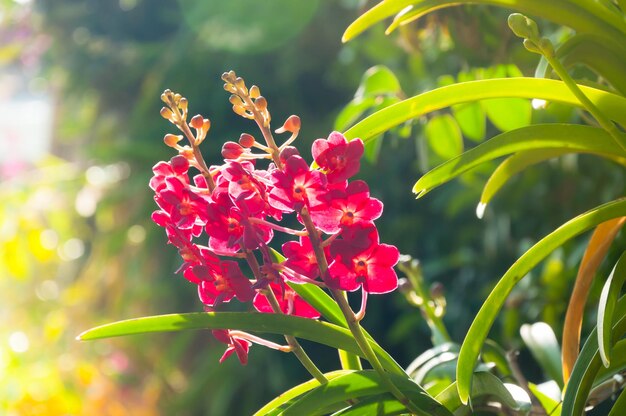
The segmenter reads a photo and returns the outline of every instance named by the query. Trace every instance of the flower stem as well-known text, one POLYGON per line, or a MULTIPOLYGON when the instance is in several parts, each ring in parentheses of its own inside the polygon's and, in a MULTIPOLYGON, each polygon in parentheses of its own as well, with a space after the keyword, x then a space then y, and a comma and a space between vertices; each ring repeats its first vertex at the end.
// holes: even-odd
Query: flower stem
MULTIPOLYGON (((328 380, 308 356, 295 337, 291 336, 285 335, 285 339, 291 348, 291 352, 297 357, 308 372, 321 384, 327 384, 328 380)), ((268 288, 262 291, 271 306, 274 313, 282 314, 283 313, 277 300, 272 290, 268 288)), ((246 258, 258 282, 261 278, 259 265, 257 259, 251 251, 246 251, 246 258)))
POLYGON ((535 42, 539 50, 556 73, 581 103, 587 109, 600 125, 604 129, 611 135, 620 148, 626 152, 626 135, 620 132, 616 126, 581 90, 555 55, 554 50, 551 45, 548 47, 544 47, 542 42, 535 42))
MULTIPOLYGON (((354 312, 348 303, 343 291, 336 289, 329 289, 340 308, 347 322, 349 328, 357 344, 374 369, 379 375, 390 392, 413 414, 419 414, 420 411, 410 400, 393 382, 381 364, 366 337, 354 312)), ((321 243, 320 235, 311 218, 305 205, 300 214, 303 222, 309 234, 309 238, 313 247, 319 269, 323 281, 328 281, 328 264, 321 243)))

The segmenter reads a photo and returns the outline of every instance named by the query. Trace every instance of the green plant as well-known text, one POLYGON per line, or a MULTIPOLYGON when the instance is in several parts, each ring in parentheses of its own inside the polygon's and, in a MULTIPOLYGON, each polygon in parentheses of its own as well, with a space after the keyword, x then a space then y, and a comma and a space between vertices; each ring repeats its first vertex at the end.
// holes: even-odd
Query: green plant
MULTIPOLYGON (((571 219, 527 250, 500 279, 477 314, 461 346, 453 343, 441 319, 445 310, 444 298, 425 289, 418 263, 407 261, 398 266, 409 278, 401 285, 409 303, 419 308, 431 328, 434 347, 417 358, 406 372, 359 326, 365 310, 354 313, 340 289, 329 284, 321 241, 308 213, 309 206, 296 208, 310 237, 321 277, 331 297, 313 280, 288 286, 318 310, 327 323, 279 314, 280 306, 273 302, 274 314, 219 312, 157 316, 115 323, 90 330, 80 336, 84 340, 139 333, 208 328, 283 334, 289 346, 276 348, 295 353, 314 378, 284 393, 259 410, 259 414, 404 414, 466 414, 477 410, 501 414, 525 414, 531 411, 546 414, 576 415, 608 398, 607 383, 621 389, 618 376, 625 368, 622 337, 626 331, 626 299, 618 297, 624 280, 624 260, 620 258, 600 297, 597 327, 578 354, 582 313, 592 278, 626 218, 626 200, 615 199, 571 219), (523 327, 521 336, 546 374, 560 388, 557 398, 545 386, 528 384, 514 357, 486 338, 508 295, 522 278, 549 255, 578 235, 595 228, 580 268, 564 327, 562 368, 558 361, 559 347, 550 329, 543 324, 523 327), (323 373, 307 358, 295 338, 305 338, 338 349, 342 370, 323 373), (365 358, 374 370, 363 370, 358 357, 365 358)), ((412 189, 419 197, 483 163, 507 155, 485 185, 476 213, 481 217, 488 203, 512 176, 540 162, 571 153, 587 153, 626 166, 626 104, 624 76, 626 65, 626 23, 624 2, 571 0, 544 2, 531 0, 477 0, 470 3, 500 6, 535 16, 572 29, 559 44, 541 35, 536 22, 518 13, 510 15, 508 23, 528 51, 540 55, 536 78, 521 77, 514 66, 501 66, 443 82, 444 86, 407 99, 391 71, 379 66, 367 73, 354 100, 337 120, 342 129, 369 114, 344 132, 347 139, 363 139, 368 156, 375 158, 385 132, 408 137, 412 120, 433 113, 424 129, 430 148, 443 163, 420 178, 412 189), (557 103, 579 109, 573 122, 532 123, 530 99, 538 107, 557 103), (464 137, 481 143, 486 135, 485 116, 503 132, 463 153, 464 137), (593 79, 580 79, 572 68, 580 63, 590 69, 593 79), (512 117, 502 114, 502 107, 514 113, 512 117)), ((437 10, 469 1, 387 0, 367 11, 347 29, 343 39, 347 41, 381 20, 395 15, 388 32, 437 10)), ((226 74, 224 78, 236 113, 256 121, 267 143, 260 147, 280 170, 285 161, 279 155, 287 145, 277 146, 270 132, 266 101, 253 86, 249 93, 242 79, 226 74)), ((182 137, 166 135, 166 143, 194 162, 206 180, 209 192, 215 188, 212 174, 196 150, 208 130, 208 120, 194 117, 189 124, 197 130, 195 137, 187 124, 187 103, 179 96, 166 92, 163 116, 178 126, 190 142, 191 148, 177 147, 182 137)), ((282 264, 283 255, 254 242, 239 254, 247 260, 258 283, 261 279, 252 249, 261 248, 264 264, 282 264)), ((242 136, 242 147, 234 144, 224 148, 226 159, 238 159, 250 147, 242 136)), ((624 392, 613 405, 612 415, 626 410, 624 392)), ((229 348, 244 357, 242 342, 231 336, 229 348)), ((300 127, 291 121, 281 129, 296 135, 300 127)), ((267 297, 272 298, 267 287, 257 286, 267 297)), ((244 340, 259 339, 236 332, 244 340)))

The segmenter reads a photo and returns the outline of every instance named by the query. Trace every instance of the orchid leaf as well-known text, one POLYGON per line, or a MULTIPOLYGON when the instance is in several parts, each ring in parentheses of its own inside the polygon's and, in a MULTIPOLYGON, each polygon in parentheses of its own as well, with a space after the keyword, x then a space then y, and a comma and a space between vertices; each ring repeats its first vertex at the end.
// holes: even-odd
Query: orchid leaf
MULTIPOLYGON (((484 371, 479 371, 474 373, 474 383, 472 384, 471 397, 473 405, 479 403, 481 398, 485 398, 494 399, 500 403, 513 410, 521 410, 527 406, 517 402, 502 381, 492 374, 484 371)), ((463 405, 457 390, 457 384, 455 381, 442 392, 435 397, 440 402, 449 410, 453 412, 462 407, 463 405)), ((528 399, 528 405, 530 405, 530 399, 528 399)))
MULTIPOLYGON (((168 332, 195 329, 236 329, 249 332, 283 334, 313 341, 356 354, 361 355, 362 353, 349 330, 329 323, 287 315, 258 313, 232 312, 210 312, 204 313, 169 314, 131 319, 112 323, 93 328, 82 333, 77 338, 83 341, 137 334, 160 332, 168 332)), ((388 371, 395 371, 398 366, 378 344, 371 342, 372 347, 378 356, 381 363, 388 371)))
MULTIPOLYGON (((598 336, 599 352, 604 366, 609 368, 611 356, 611 349, 613 342, 611 329, 613 325, 615 307, 625 281, 626 281, 626 250, 618 260, 604 286, 600 296, 597 320, 597 332, 598 336)), ((621 218, 619 224, 620 228, 626 218, 621 218)))
POLYGON ((583 152, 609 156, 618 155, 625 155, 623 151, 606 131, 594 127, 569 124, 544 124, 542 125, 534 125, 503 133, 436 167, 420 178, 413 187, 413 191, 419 198, 434 188, 451 180, 463 173, 484 162, 509 154, 517 152, 541 149, 548 149, 552 153, 557 149, 570 152, 583 152))
POLYGON ((593 232, 581 261, 566 313, 562 340, 563 344, 562 355, 563 377, 566 384, 577 357, 580 345, 580 334, 584 310, 591 285, 596 272, 618 232, 626 219, 622 217, 611 220, 599 225, 593 232))
POLYGON ((509 157, 500 164, 493 172, 485 184, 480 199, 480 205, 485 206, 489 203, 495 194, 514 176, 530 166, 571 152, 569 149, 537 149, 531 150, 521 151, 509 157))
MULTIPOLYGON (((345 135, 349 140, 358 137, 366 142, 386 131, 407 121, 440 109, 461 103, 478 101, 486 99, 511 97, 531 99, 541 99, 550 102, 558 102, 578 107, 583 107, 580 102, 562 81, 532 78, 516 77, 517 78, 492 79, 463 82, 438 88, 407 99, 385 108, 369 116, 346 131, 345 135)), ((626 98, 603 90, 584 86, 579 86, 582 91, 606 116, 626 127, 626 98)))
POLYGON ((595 208, 567 222, 534 245, 514 263, 498 282, 482 306, 469 329, 461 348, 458 361, 457 374, 458 389, 461 400, 466 404, 469 399, 471 390, 472 376, 483 343, 497 315, 514 286, 535 266, 557 248, 581 233, 611 219, 626 215, 626 199, 620 199, 595 208))
MULTIPOLYGON (((345 402, 349 400, 358 399, 373 395, 377 395, 386 392, 385 382, 381 379, 379 374, 372 370, 364 370, 349 373, 333 379, 326 384, 317 387, 296 401, 283 412, 283 416, 318 415, 328 413, 329 409, 339 410, 347 406, 345 402)), ((394 375, 389 375, 392 381, 419 409, 421 415, 452 415, 447 409, 430 396, 420 387, 409 379, 394 375)))
MULTIPOLYGON (((277 415, 291 404, 295 399, 314 388, 319 386, 321 384, 316 379, 313 379, 289 389, 272 400, 260 409, 253 415, 258 416, 266 416, 277 415)), ((329 381, 339 377, 350 373, 350 371, 342 370, 338 370, 323 374, 329 381)))
MULTIPOLYGON (((598 344, 597 331, 595 328, 587 339, 576 361, 566 388, 563 403, 562 414, 569 415, 578 415, 583 414, 589 394, 592 388, 598 372, 602 365, 598 344)), ((626 297, 621 297, 617 303, 614 315, 614 324, 612 330, 612 335, 613 339, 620 339, 626 332, 626 297)))
POLYGON ((615 16, 582 7, 565 0, 553 0, 546 2, 538 0, 402 0, 386 0, 380 2, 356 19, 345 31, 342 38, 342 42, 347 42, 375 24, 389 17, 400 14, 386 31, 389 33, 400 25, 405 24, 433 11, 448 7, 465 4, 480 4, 500 6, 523 13, 541 17, 572 28, 579 32, 595 33, 611 41, 618 38, 626 32, 623 20, 615 16))
POLYGON ((556 382, 562 390, 563 386, 563 379, 561 363, 561 350, 553 330, 546 322, 537 322, 535 323, 522 325, 520 331, 521 337, 535 359, 539 364, 545 375, 556 382))

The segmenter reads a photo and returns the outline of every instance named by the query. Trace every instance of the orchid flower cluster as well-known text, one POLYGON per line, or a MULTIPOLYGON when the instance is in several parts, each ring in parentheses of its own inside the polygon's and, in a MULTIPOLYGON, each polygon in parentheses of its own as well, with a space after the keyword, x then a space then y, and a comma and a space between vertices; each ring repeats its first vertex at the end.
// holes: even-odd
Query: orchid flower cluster
MULTIPOLYGON (((228 141, 222 147, 223 165, 207 167, 199 148, 210 128, 210 121, 199 114, 188 121, 188 101, 179 94, 166 90, 161 97, 166 105, 160 114, 178 127, 182 135, 167 134, 163 141, 179 153, 169 161, 156 163, 150 183, 159 209, 152 214, 153 221, 165 229, 169 242, 177 248, 183 261, 179 271, 189 281, 197 285, 199 297, 208 312, 235 298, 242 302, 250 302, 261 313, 280 313, 315 319, 321 314, 302 299, 288 284, 310 283, 328 289, 335 298, 345 299, 344 291, 362 290, 361 310, 354 315, 358 321, 363 318, 368 294, 380 294, 392 291, 399 285, 394 268, 400 255, 396 247, 381 243, 374 221, 380 217, 383 207, 381 201, 370 196, 368 185, 362 180, 348 181, 359 171, 364 145, 360 139, 348 140, 338 132, 331 133, 328 138, 315 140, 312 146, 313 165, 309 165, 292 144, 298 136, 301 119, 291 115, 275 133, 290 133, 290 137, 278 147, 270 129, 271 115, 257 85, 247 88, 243 79, 231 71, 222 75, 235 114, 256 121, 264 140, 264 145, 247 133, 242 134, 238 142, 228 141), (270 245, 275 233, 284 233, 293 239, 281 245, 284 260, 280 263, 270 245), (300 229, 288 228, 285 224, 294 214, 300 229), (245 261, 254 277, 247 277, 240 266, 245 261), (263 160, 269 160, 264 169, 257 165, 263 160), (185 138, 189 144, 180 145, 185 138)), ((220 362, 234 353, 244 365, 252 342, 287 351, 295 349, 294 340, 288 339, 290 346, 281 346, 241 331, 215 330, 214 336, 229 347, 220 362)))

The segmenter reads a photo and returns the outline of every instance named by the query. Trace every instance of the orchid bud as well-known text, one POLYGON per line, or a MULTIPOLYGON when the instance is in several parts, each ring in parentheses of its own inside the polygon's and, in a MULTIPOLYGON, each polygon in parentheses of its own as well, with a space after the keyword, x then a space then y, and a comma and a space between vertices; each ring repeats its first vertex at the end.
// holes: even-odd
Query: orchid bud
POLYGON ((230 141, 223 144, 221 152, 222 156, 226 159, 236 159, 243 154, 245 150, 242 146, 235 142, 230 141))
POLYGON ((173 170, 179 175, 184 173, 188 171, 189 166, 189 162, 184 156, 178 155, 173 157, 172 157, 170 161, 170 164, 173 170))
POLYGON ((178 145, 176 144, 183 139, 183 135, 166 134, 163 139, 165 144, 170 147, 174 148, 178 145))
POLYGON ((285 122, 282 127, 275 130, 276 133, 283 133, 286 131, 293 133, 297 132, 300 130, 301 124, 300 118, 296 115, 291 115, 285 122))
POLYGON ((186 112, 188 108, 188 101, 185 97, 181 97, 179 101, 178 102, 178 106, 181 110, 186 112))
POLYGON ((251 135, 247 133, 242 133, 239 139, 239 143, 242 147, 246 148, 250 148, 254 145, 255 141, 255 138, 251 135))
POLYGON ((198 130, 203 128, 204 120, 202 116, 200 115, 195 115, 190 121, 190 125, 197 130, 198 130))
POLYGON ((266 109, 268 104, 266 99, 262 96, 259 96, 255 101, 255 106, 261 111, 265 110, 266 109))
POLYGON ((172 121, 174 117, 174 114, 171 109, 167 108, 168 107, 164 107, 160 110, 160 114, 164 119, 172 121))
POLYGON ((244 101, 237 95, 234 94, 229 97, 229 102, 233 105, 240 105, 240 106, 244 105, 244 101))
POLYGON ((260 95, 260 90, 258 86, 254 85, 250 88, 249 94, 251 98, 255 99, 259 97, 260 95))

